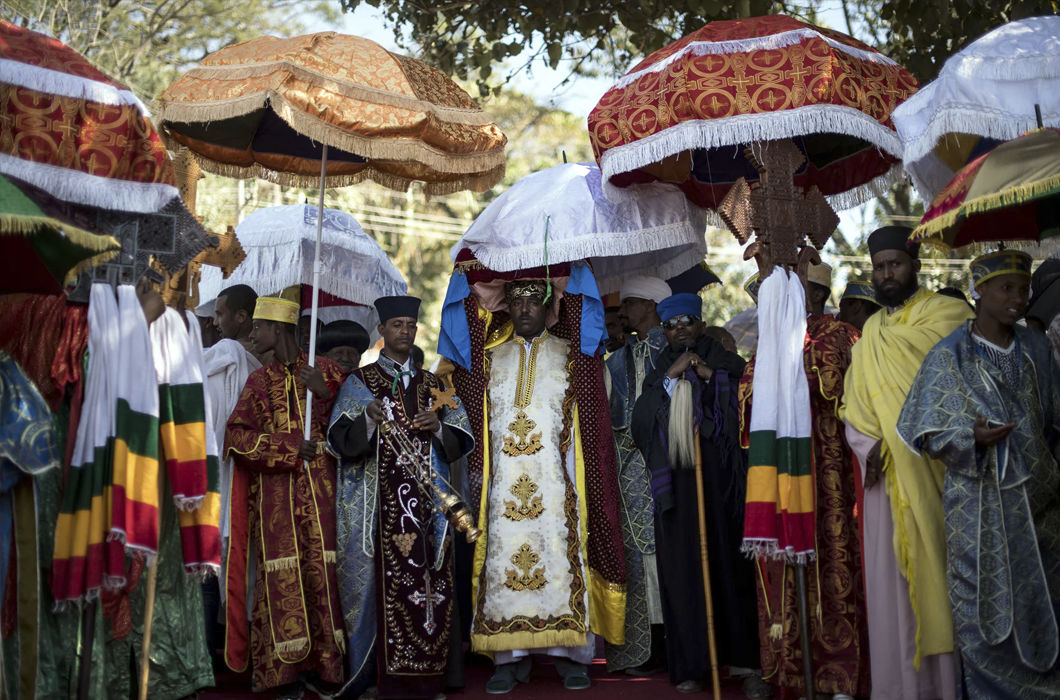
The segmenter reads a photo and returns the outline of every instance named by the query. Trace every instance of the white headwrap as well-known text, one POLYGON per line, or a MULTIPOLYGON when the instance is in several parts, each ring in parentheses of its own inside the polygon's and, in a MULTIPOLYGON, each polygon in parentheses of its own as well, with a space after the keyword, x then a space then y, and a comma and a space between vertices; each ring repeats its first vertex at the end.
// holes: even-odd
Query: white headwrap
POLYGON ((662 278, 647 276, 632 276, 623 281, 619 296, 620 302, 629 297, 650 300, 657 304, 673 294, 670 287, 662 278))

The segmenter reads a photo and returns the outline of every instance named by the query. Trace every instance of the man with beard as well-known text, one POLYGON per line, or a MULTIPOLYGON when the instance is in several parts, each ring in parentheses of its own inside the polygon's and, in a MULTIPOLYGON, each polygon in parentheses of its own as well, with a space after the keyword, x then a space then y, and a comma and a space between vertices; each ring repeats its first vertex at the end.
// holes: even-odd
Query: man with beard
MULTIPOLYGON (((746 363, 704 332, 701 297, 684 292, 666 298, 657 306, 667 344, 657 355, 632 413, 632 434, 650 469, 655 507, 655 529, 658 566, 667 639, 667 663, 671 680, 679 692, 699 692, 709 670, 707 621, 700 561, 700 537, 695 465, 701 462, 706 513, 706 534, 719 664, 746 671, 759 666, 756 604, 752 563, 740 553, 746 474, 745 458, 739 444, 737 385, 746 363)), ((752 671, 743 684, 748 697, 769 697, 771 689, 752 671)))
POLYGON ((627 601, 625 619, 625 644, 606 647, 608 670, 624 670, 631 676, 651 675, 663 669, 665 655, 663 622, 655 550, 654 509, 647 469, 642 454, 635 444, 630 429, 633 410, 647 373, 654 369, 654 358, 666 343, 655 306, 671 294, 670 286, 661 278, 640 276, 627 279, 620 289, 620 318, 631 331, 628 343, 611 354, 606 360, 610 391, 610 407, 618 460, 618 474, 623 506, 623 536, 627 567, 627 601))
POLYGON ((908 243, 911 228, 890 225, 874 231, 868 239, 877 301, 885 308, 866 320, 861 340, 854 345, 840 410, 848 441, 862 467, 864 488, 864 562, 873 698, 955 698, 953 655, 953 626, 945 580, 945 549, 941 493, 944 463, 912 452, 894 428, 912 382, 930 348, 973 315, 966 303, 919 288, 918 245, 908 243))

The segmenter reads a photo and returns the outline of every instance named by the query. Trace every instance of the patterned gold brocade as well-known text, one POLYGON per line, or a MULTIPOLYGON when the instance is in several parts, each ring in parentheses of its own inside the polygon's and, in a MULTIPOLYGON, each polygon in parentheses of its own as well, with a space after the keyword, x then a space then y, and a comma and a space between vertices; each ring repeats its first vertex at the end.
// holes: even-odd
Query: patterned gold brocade
MULTIPOLYGON (((215 51, 161 94, 160 119, 170 123, 202 123, 246 116, 267 106, 297 133, 367 159, 368 163, 328 162, 328 177, 345 184, 367 177, 391 187, 404 189, 412 180, 425 181, 430 194, 470 188, 481 191, 493 185, 503 176, 506 136, 460 87, 440 71, 417 60, 393 54, 367 39, 328 32, 291 38, 261 37, 215 51)), ((223 174, 266 175, 283 184, 306 184, 319 176, 319 160, 253 152, 250 147, 225 147, 190 136, 179 129, 169 128, 165 136, 194 150, 205 169, 223 174)))

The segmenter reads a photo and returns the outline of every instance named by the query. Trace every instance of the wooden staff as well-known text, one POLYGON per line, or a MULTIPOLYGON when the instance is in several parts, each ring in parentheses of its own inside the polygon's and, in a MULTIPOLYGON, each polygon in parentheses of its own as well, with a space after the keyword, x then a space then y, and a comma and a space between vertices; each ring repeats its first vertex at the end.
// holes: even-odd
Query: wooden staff
POLYGON ((141 671, 140 675, 139 700, 147 700, 148 693, 150 661, 149 657, 153 612, 156 594, 157 577, 159 561, 162 547, 162 538, 163 510, 166 500, 169 495, 166 482, 165 456, 160 448, 159 461, 158 484, 158 543, 155 555, 149 562, 147 566, 147 580, 145 594, 145 605, 143 635, 141 657, 141 671))
POLYGON ((705 503, 703 484, 702 463, 698 428, 694 436, 694 457, 701 563, 701 570, 703 582, 707 622, 709 655, 711 667, 713 694, 714 700, 721 700, 720 678, 717 657, 717 649, 715 633, 713 607, 709 568, 705 503))

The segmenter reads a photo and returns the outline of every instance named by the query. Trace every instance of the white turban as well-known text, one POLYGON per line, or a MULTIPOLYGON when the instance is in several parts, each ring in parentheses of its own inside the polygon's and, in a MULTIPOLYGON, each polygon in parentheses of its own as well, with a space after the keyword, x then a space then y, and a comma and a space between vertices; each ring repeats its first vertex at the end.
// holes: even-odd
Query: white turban
POLYGON ((673 294, 670 287, 662 278, 647 276, 634 276, 626 279, 621 286, 619 298, 620 302, 629 297, 650 300, 657 304, 673 294))

